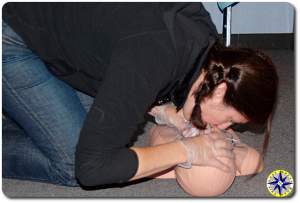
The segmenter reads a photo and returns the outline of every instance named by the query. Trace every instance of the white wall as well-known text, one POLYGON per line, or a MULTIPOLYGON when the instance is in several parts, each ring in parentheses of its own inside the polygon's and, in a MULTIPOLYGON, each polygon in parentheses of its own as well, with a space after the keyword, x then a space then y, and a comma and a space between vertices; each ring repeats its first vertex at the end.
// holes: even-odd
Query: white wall
MULTIPOLYGON (((294 8, 291 4, 283 2, 241 2, 232 7, 232 33, 235 34, 258 33, 294 33, 294 8)), ((213 2, 204 2, 203 4, 210 13, 213 20, 217 28, 219 33, 222 33, 223 16, 217 5, 217 3, 213 2)))

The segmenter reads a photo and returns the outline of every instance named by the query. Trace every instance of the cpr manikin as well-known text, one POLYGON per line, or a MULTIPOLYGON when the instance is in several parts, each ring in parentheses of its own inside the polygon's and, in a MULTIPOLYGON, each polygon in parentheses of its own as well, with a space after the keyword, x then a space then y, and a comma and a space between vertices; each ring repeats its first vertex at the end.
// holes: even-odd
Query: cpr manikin
MULTIPOLYGON (((179 165, 167 170, 151 176, 155 178, 162 178, 166 179, 171 178, 175 178, 184 191, 194 196, 215 196, 220 195, 226 191, 234 181, 235 176, 251 175, 260 172, 263 166, 260 154, 253 148, 241 142, 238 136, 232 131, 227 131, 223 130, 219 132, 232 143, 233 151, 235 158, 235 163, 229 163, 229 161, 226 157, 221 159, 224 163, 232 166, 232 172, 225 172, 217 168, 205 166, 195 166, 187 167, 183 165, 179 165)), ((183 133, 173 125, 166 125, 162 119, 156 116, 156 122, 162 125, 156 125, 150 130, 149 145, 154 146, 174 141, 176 139, 181 139, 182 137, 203 136, 210 136, 211 128, 204 130, 199 130, 190 124, 188 128, 183 133)))

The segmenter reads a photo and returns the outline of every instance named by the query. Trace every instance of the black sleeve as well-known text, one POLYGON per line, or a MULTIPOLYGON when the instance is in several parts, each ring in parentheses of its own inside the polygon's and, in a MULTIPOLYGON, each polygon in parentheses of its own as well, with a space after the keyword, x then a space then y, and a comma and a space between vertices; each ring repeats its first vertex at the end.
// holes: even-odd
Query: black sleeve
POLYGON ((106 184, 125 182, 135 175, 138 167, 138 161, 136 153, 127 147, 138 124, 143 122, 145 113, 154 101, 158 92, 170 80, 174 67, 174 56, 167 33, 163 32, 158 32, 155 34, 141 34, 135 37, 129 37, 120 41, 114 50, 111 60, 110 66, 107 71, 103 85, 99 89, 93 104, 87 116, 83 127, 80 136, 76 151, 75 170, 77 178, 82 185, 91 186, 106 184))

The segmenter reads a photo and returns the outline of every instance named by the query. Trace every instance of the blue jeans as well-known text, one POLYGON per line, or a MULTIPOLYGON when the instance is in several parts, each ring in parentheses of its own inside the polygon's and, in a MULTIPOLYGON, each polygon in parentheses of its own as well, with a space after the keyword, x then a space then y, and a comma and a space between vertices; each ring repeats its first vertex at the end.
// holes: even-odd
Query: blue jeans
MULTIPOLYGON (((44 62, 30 50, 26 46, 22 39, 3 21, 2 30, 3 35, 2 42, 2 68, 3 108, 4 112, 23 128, 26 133, 17 135, 3 135, 2 175, 6 178, 10 178, 39 181, 68 186, 78 186, 74 173, 74 165, 75 149, 84 120, 87 113, 88 107, 85 108, 79 97, 77 92, 67 84, 57 78, 49 72, 44 62)), ((82 98, 88 98, 92 103, 92 98, 85 95, 81 94, 82 98)))

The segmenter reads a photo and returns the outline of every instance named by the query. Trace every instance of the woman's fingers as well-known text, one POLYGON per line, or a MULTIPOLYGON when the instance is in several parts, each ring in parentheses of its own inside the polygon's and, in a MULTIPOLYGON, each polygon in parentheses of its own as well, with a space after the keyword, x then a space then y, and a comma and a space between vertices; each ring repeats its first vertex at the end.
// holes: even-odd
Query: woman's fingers
POLYGON ((232 135, 234 139, 240 141, 240 139, 238 135, 231 129, 227 129, 226 131, 232 135))
POLYGON ((209 136, 213 139, 215 140, 224 138, 224 136, 222 132, 218 129, 214 128, 212 128, 211 133, 207 135, 209 136))
POLYGON ((148 113, 148 114, 154 117, 156 115, 151 111, 149 112, 148 113))
POLYGON ((156 116, 157 115, 159 111, 158 107, 154 107, 147 113, 150 114, 152 116, 156 116))
POLYGON ((222 148, 223 149, 216 150, 216 157, 225 157, 229 159, 234 160, 234 152, 233 154, 232 150, 230 150, 222 148))
POLYGON ((229 149, 231 150, 233 149, 233 145, 231 141, 227 139, 223 138, 220 138, 216 140, 215 139, 214 146, 216 149, 221 148, 229 149))
POLYGON ((212 161, 212 166, 217 168, 227 173, 233 173, 234 171, 234 167, 227 164, 226 164, 218 159, 216 159, 212 161))
POLYGON ((193 137, 199 134, 200 132, 197 128, 193 127, 188 127, 190 128, 185 128, 182 132, 183 136, 186 137, 193 137))

